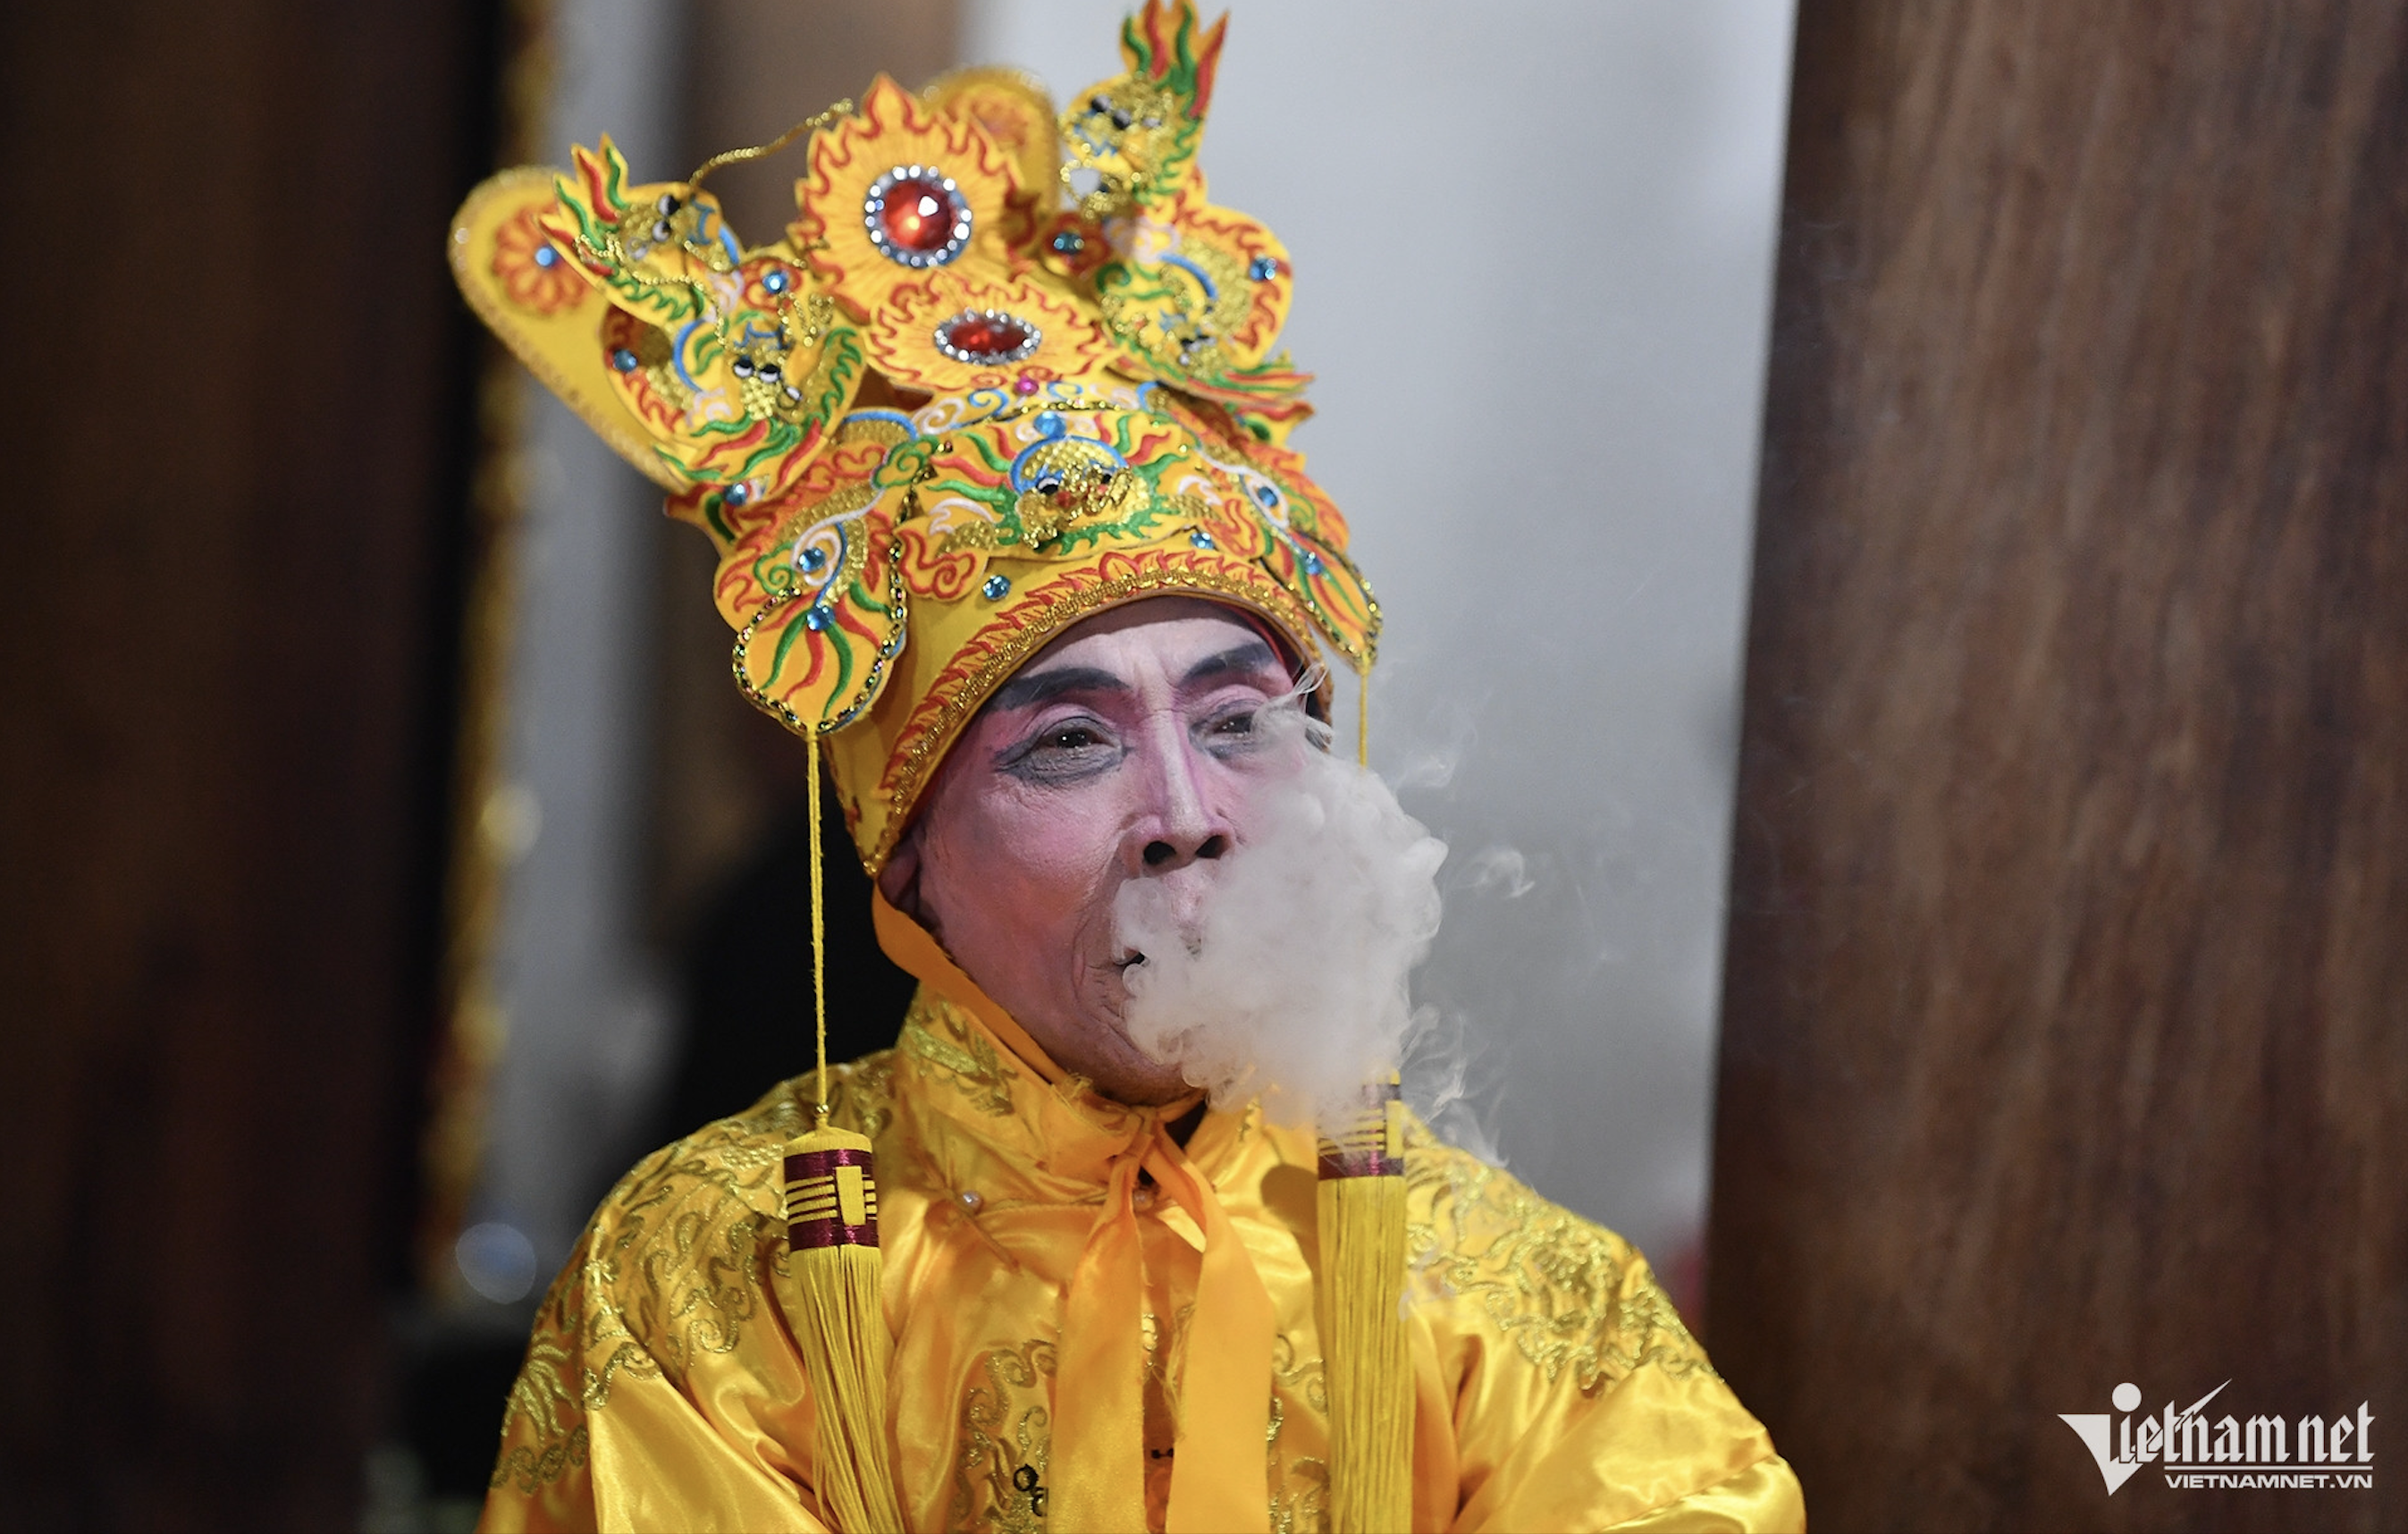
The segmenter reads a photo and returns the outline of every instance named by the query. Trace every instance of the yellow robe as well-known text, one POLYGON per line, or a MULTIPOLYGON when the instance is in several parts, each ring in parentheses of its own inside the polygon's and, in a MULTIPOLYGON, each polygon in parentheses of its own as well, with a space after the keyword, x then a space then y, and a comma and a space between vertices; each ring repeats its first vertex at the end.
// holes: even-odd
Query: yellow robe
MULTIPOLYGON (((1804 1527, 1796 1477, 1718 1376, 1633 1248, 1415 1126, 1407 1148, 1415 1395, 1413 1521, 1416 1529, 1774 1529, 1804 1527)), ((810 1390, 776 1297, 788 1258, 781 1212, 782 1146, 808 1126, 809 1076, 645 1159, 604 1201, 542 1308, 509 1404, 483 1529, 817 1529, 810 1390)), ((1060 1457, 1050 1437, 1056 1390, 1063 1294, 1102 1208, 1113 1163, 1151 1138, 1158 1115, 1046 1082, 974 1011, 923 985, 896 1047, 832 1072, 833 1121, 868 1135, 876 1147, 885 1315, 896 1340, 890 1404, 902 1512, 912 1529, 1039 1530, 1060 1457)), ((1212 1468, 1214 1475, 1260 1474, 1272 1530, 1327 1527, 1326 1419, 1314 1305, 1317 1145, 1310 1134, 1270 1125, 1252 1111, 1208 1113, 1186 1145, 1268 1292, 1277 1314, 1266 1459, 1212 1468)), ((1194 1305, 1203 1236, 1185 1211, 1140 1187, 1146 1516, 1163 1528, 1180 1374, 1194 1305)))

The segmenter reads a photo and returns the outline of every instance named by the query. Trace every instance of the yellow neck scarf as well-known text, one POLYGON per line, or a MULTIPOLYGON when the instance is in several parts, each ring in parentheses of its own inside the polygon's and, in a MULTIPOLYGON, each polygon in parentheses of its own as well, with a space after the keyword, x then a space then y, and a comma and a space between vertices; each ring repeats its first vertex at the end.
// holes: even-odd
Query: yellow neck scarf
MULTIPOLYGON (((1102 1210, 1091 1229, 1064 1297, 1052 1458, 1054 1485, 1046 1523, 1055 1530, 1132 1530, 1145 1527, 1141 1245, 1133 1197, 1142 1170, 1184 1210, 1205 1235, 1197 1294, 1179 1388, 1177 1435, 1166 1524, 1168 1534, 1268 1534, 1268 1506, 1264 1476, 1275 1325, 1270 1298, 1211 1184, 1167 1133, 1164 1112, 1153 1112, 1111 1166, 1102 1210)), ((876 896, 873 914, 881 947, 899 967, 971 1014, 1049 1082, 1060 1084, 1068 1074, 943 952, 931 934, 876 896)))

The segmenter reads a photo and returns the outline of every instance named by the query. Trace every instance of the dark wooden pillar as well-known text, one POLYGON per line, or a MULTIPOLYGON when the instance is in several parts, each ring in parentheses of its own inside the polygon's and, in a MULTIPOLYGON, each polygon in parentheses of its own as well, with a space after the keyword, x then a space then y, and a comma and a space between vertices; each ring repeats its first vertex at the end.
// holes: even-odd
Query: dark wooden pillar
POLYGON ((1799 23, 1748 667, 1717 1133, 1708 1311, 1716 1359, 1797 1464, 1825 1528, 2398 1527, 2408 1523, 2408 7, 2369 3, 1805 3, 1799 23), (2183 1406, 2229 1379, 2211 1414, 2374 1412, 2374 1491, 2175 1491, 2152 1469, 2111 1497, 2061 1412, 2105 1412, 2118 1383, 2183 1406))
POLYGON ((440 818, 444 528, 454 524, 459 325, 442 259, 447 215, 485 146, 474 112, 485 75, 468 4, 136 4, 9 6, 0 25, 0 176, 12 208, 7 368, 0 371, 7 509, 0 585, 0 1150, 7 1198, 0 1302, 9 1339, 0 1416, 0 1523, 15 1527, 348 1527, 357 1519, 363 1452, 377 1424, 386 1304, 411 1215, 395 1178, 413 1152, 414 1041, 423 1032, 440 818))

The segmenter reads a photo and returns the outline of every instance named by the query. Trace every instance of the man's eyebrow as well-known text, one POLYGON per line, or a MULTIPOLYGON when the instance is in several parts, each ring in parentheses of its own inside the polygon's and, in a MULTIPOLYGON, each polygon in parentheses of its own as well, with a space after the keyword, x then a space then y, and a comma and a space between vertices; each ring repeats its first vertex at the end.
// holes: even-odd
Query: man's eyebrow
POLYGON ((1267 642, 1257 637, 1202 659, 1190 668, 1182 680, 1182 686, 1189 686, 1212 678, 1232 673, 1242 673, 1265 669, 1280 669, 1278 657, 1267 642))
POLYGON ((1127 692, 1127 684, 1110 671, 1093 667, 1068 667, 1017 676, 992 694, 986 709, 1005 711, 1029 707, 1072 692, 1127 692))

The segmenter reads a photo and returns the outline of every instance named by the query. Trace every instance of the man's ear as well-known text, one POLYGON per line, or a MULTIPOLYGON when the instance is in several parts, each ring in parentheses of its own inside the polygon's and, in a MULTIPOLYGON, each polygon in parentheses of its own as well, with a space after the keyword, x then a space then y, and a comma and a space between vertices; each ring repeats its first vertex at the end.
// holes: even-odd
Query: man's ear
POLYGON ((922 832, 925 820, 918 817, 894 849, 876 879, 880 893, 896 910, 913 919, 934 935, 934 926, 920 899, 920 875, 922 867, 922 832))

